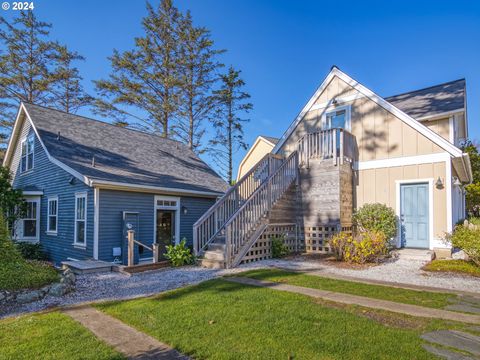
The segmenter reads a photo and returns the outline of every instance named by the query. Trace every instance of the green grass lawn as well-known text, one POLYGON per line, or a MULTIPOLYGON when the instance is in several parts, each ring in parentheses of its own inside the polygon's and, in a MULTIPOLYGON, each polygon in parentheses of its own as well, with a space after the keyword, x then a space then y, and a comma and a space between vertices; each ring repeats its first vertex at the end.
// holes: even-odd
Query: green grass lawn
POLYGON ((460 273, 480 277, 480 267, 474 263, 463 260, 434 260, 423 267, 424 270, 438 272, 451 272, 460 273))
POLYGON ((430 359, 434 357, 422 348, 422 340, 418 337, 422 332, 446 326, 444 322, 411 317, 356 307, 322 302, 306 296, 263 288, 242 285, 219 279, 164 293, 158 296, 127 301, 98 304, 97 308, 197 359, 430 359))
POLYGON ((51 266, 45 263, 34 261, 28 261, 21 259, 22 260, 0 263, 0 290, 16 290, 29 288, 30 289, 35 289, 59 280, 59 275, 57 270, 51 266))
POLYGON ((350 294, 379 299, 434 308, 442 308, 454 302, 458 298, 455 294, 430 292, 396 288, 385 286, 367 284, 356 282, 332 279, 296 272, 287 271, 278 269, 257 269, 235 275, 262 280, 285 283, 292 285, 350 294))
POLYGON ((91 359, 124 359, 124 357, 102 342, 96 339, 94 335, 66 315, 57 312, 53 313, 30 315, 0 321, 0 359, 40 359, 44 360, 53 359, 80 359, 84 360, 91 359))

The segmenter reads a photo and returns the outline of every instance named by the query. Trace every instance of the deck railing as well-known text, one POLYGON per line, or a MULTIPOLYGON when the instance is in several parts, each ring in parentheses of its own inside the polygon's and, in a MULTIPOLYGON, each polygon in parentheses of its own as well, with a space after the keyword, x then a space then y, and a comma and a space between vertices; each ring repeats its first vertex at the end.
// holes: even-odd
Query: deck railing
POLYGON ((226 263, 227 267, 234 266, 242 260, 237 257, 251 239, 258 227, 260 222, 264 219, 272 207, 284 194, 289 187, 297 177, 298 171, 298 154, 295 152, 290 155, 276 171, 270 175, 268 179, 257 189, 230 220, 225 224, 226 242, 226 263))
POLYGON ((238 210, 261 185, 282 163, 283 159, 271 154, 267 154, 233 186, 193 225, 193 236, 194 250, 195 254, 206 248, 211 241, 224 230, 224 225, 238 210))
POLYGON ((332 159, 334 164, 343 164, 344 161, 353 162, 356 157, 356 141, 354 136, 346 130, 339 128, 335 128, 306 134, 299 140, 297 145, 299 156, 299 164, 309 166, 309 159, 332 159))

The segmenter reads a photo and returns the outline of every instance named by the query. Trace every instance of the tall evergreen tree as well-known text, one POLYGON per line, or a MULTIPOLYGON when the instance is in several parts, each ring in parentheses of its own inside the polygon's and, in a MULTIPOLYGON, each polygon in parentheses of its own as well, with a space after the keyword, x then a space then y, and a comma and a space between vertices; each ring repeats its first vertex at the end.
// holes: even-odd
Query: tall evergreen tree
POLYGON ((221 84, 219 89, 214 91, 215 99, 217 103, 216 116, 213 122, 214 127, 216 131, 215 137, 210 142, 214 148, 212 151, 213 157, 221 173, 227 181, 231 184, 233 180, 233 155, 240 149, 246 149, 247 145, 244 140, 243 124, 250 120, 239 117, 253 109, 252 103, 248 102, 250 95, 243 90, 245 83, 240 77, 240 71, 236 70, 230 65, 227 73, 220 76, 221 84))
POLYGON ((54 80, 49 66, 54 52, 54 44, 48 39, 50 24, 38 20, 32 11, 22 12, 11 22, 0 16, 0 40, 3 46, 0 55, 0 128, 3 140, 7 137, 15 119, 15 112, 20 100, 44 105, 48 97, 48 91, 54 80))
POLYGON ((135 49, 121 53, 116 49, 110 58, 112 71, 108 79, 95 81, 96 88, 100 97, 95 102, 97 113, 113 117, 119 125, 127 126, 127 118, 131 117, 137 120, 136 126, 144 130, 160 134, 165 137, 169 137, 169 131, 172 126, 171 122, 178 110, 180 83, 178 73, 178 27, 180 19, 180 13, 173 5, 171 0, 161 0, 157 10, 147 3, 147 16, 141 21, 146 36, 135 38, 135 49))
POLYGON ((80 108, 91 104, 94 99, 86 93, 81 83, 83 79, 80 74, 78 68, 74 67, 74 62, 81 61, 85 61, 85 58, 74 51, 70 51, 66 46, 57 44, 55 53, 53 56, 56 66, 52 77, 54 81, 50 89, 49 106, 53 106, 68 113, 74 113, 80 108))
POLYGON ((202 140, 205 133, 204 126, 211 116, 215 106, 215 102, 212 93, 213 86, 218 79, 217 70, 223 66, 217 59, 218 55, 225 51, 212 48, 214 43, 210 36, 210 31, 203 27, 195 27, 192 22, 191 13, 187 12, 180 22, 179 31, 179 56, 180 98, 178 116, 174 129, 175 137, 187 144, 194 152, 201 153, 205 151, 202 140))

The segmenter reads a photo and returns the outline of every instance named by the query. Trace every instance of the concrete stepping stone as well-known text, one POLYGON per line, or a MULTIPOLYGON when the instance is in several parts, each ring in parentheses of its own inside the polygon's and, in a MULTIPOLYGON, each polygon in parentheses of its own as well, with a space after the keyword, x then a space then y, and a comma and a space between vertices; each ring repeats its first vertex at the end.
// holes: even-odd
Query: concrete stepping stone
POLYGON ((467 303, 458 303, 456 304, 448 305, 443 309, 454 311, 466 312, 471 313, 480 314, 480 307, 476 307, 471 305, 467 303))
POLYGON ((437 344, 444 346, 453 348, 470 353, 476 356, 480 356, 480 337, 472 334, 467 333, 454 330, 440 330, 436 331, 427 333, 421 335, 421 338, 429 342, 437 344))
POLYGON ((63 312, 68 315, 88 329, 97 337, 113 347, 118 351, 123 353, 128 359, 135 360, 148 360, 152 359, 165 360, 188 360, 189 358, 163 343, 131 327, 117 319, 112 317, 89 306, 84 306, 65 309, 63 312))
POLYGON ((445 349, 425 344, 424 343, 423 348, 429 352, 439 357, 449 360, 476 360, 473 358, 460 353, 445 349))

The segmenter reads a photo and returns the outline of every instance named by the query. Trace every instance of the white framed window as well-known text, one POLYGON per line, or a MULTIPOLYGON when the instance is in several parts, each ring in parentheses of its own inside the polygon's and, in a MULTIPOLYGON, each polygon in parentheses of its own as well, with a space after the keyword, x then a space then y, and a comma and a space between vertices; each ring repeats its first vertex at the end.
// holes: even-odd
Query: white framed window
POLYGON ((74 245, 86 247, 86 232, 87 198, 87 193, 79 193, 75 195, 75 217, 74 240, 74 245))
POLYGON ((26 198, 25 201, 26 205, 25 208, 25 212, 22 218, 17 220, 14 227, 14 239, 22 241, 29 241, 34 242, 39 241, 40 217, 40 197, 33 197, 31 198, 26 198))
POLYGON ((351 108, 349 104, 345 106, 338 106, 334 108, 330 108, 326 110, 322 120, 323 129, 341 128, 351 132, 351 108))
POLYGON ((33 168, 34 160, 34 136, 35 135, 31 134, 21 142, 21 172, 25 172, 32 169, 33 168))
POLYGON ((52 234, 57 234, 58 224, 58 197, 52 197, 48 199, 48 203, 47 224, 47 233, 52 234))

